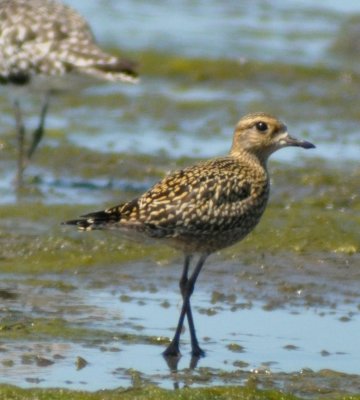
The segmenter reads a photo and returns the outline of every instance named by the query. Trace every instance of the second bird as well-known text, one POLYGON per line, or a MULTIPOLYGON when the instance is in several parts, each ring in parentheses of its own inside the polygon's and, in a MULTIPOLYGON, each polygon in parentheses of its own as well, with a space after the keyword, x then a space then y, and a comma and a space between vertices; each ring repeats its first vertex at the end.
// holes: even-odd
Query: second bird
POLYGON ((183 299, 182 309, 174 337, 164 353, 166 357, 180 356, 179 342, 185 316, 188 320, 193 356, 199 357, 205 354, 200 347, 196 335, 190 302, 196 281, 207 257, 212 253, 231 245, 241 240, 252 231, 259 221, 265 209, 269 195, 269 177, 267 169, 267 160, 272 153, 284 147, 295 146, 307 149, 316 147, 307 141, 299 140, 290 136, 284 123, 269 114, 261 113, 252 113, 241 118, 235 129, 232 146, 229 155, 197 164, 170 174, 138 198, 105 210, 88 214, 79 219, 68 221, 67 224, 75 225, 81 230, 88 231, 98 229, 118 230, 126 235, 133 235, 141 241, 148 237, 162 241, 184 252, 184 264, 180 282, 180 288, 183 299), (195 255, 199 257, 190 276, 189 271, 191 262, 195 255))
POLYGON ((21 187, 24 168, 33 155, 43 135, 45 120, 49 102, 49 95, 55 92, 77 88, 77 83, 99 79, 113 81, 136 82, 137 74, 133 63, 104 52, 96 43, 90 28, 86 21, 74 9, 53 0, 0 0, 0 84, 10 86, 14 99, 14 109, 18 142, 18 161, 17 184, 21 187), (34 91, 39 91, 45 94, 38 127, 34 132, 30 143, 26 149, 25 129, 20 106, 21 94, 16 95, 16 88, 27 88, 34 91))

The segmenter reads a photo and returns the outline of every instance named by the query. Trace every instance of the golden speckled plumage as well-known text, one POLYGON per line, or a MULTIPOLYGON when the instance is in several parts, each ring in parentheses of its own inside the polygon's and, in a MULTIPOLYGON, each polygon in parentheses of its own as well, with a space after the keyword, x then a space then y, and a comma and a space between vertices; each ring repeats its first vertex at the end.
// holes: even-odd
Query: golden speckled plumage
POLYGON ((66 222, 76 226, 81 230, 106 229, 116 229, 130 232, 165 241, 169 244, 184 251, 185 255, 185 262, 180 284, 183 301, 183 306, 175 335, 164 356, 179 356, 179 339, 185 315, 188 317, 193 355, 198 357, 204 354, 197 341, 190 305, 190 297, 194 289, 195 282, 208 255, 217 250, 229 246, 242 239, 257 225, 265 209, 269 195, 269 180, 266 164, 271 153, 286 146, 296 146, 306 148, 315 147, 311 143, 292 138, 287 132, 286 126, 273 116, 264 113, 248 114, 240 120, 235 129, 232 147, 228 156, 200 163, 170 174, 137 199, 102 211, 85 215, 80 219, 66 222), (200 253, 200 258, 192 274, 188 279, 188 270, 191 258, 196 253, 200 253))
POLYGON ((269 192, 269 184, 266 169, 254 160, 228 156, 201 163, 170 174, 137 199, 108 209, 103 212, 90 214, 78 223, 79 228, 84 230, 101 229, 133 229, 150 237, 166 239, 172 245, 183 250, 187 253, 200 252, 211 252, 230 245, 244 237, 258 222, 265 208, 269 192))

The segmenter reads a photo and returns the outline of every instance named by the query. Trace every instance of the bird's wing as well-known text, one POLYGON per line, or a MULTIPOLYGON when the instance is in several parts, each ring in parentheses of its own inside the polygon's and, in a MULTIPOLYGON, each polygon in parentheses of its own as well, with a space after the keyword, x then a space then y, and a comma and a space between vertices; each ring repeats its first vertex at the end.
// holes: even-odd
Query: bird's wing
POLYGON ((81 219, 69 221, 65 224, 77 225, 80 230, 107 229, 133 229, 144 232, 152 237, 175 237, 182 234, 193 234, 232 229, 240 223, 243 216, 251 205, 252 182, 246 177, 250 176, 246 166, 238 163, 230 158, 222 158, 184 169, 169 175, 138 198, 111 208, 82 216, 81 219))
POLYGON ((236 223, 246 209, 246 204, 251 194, 251 183, 244 177, 248 175, 242 170, 246 167, 229 158, 222 158, 181 170, 165 178, 142 196, 138 199, 138 218, 147 228, 149 234, 158 237, 171 237, 186 233, 194 234, 206 231, 210 232, 216 230, 220 226, 225 229, 231 229, 232 225, 236 223))

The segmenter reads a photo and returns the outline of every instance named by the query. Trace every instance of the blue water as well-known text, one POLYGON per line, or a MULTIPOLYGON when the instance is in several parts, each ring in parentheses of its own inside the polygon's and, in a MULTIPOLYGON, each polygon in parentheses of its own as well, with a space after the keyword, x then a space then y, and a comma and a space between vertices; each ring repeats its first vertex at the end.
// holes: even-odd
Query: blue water
POLYGON ((251 58, 310 64, 309 63, 323 62, 328 47, 331 43, 341 22, 346 18, 360 11, 360 3, 356 0, 324 2, 315 2, 308 0, 283 1, 279 0, 268 2, 257 0, 236 1, 232 0, 221 2, 215 0, 203 1, 157 1, 153 2, 128 0, 119 2, 115 0, 84 2, 67 0, 66 2, 80 11, 91 23, 92 28, 100 41, 112 45, 116 43, 120 48, 132 50, 156 49, 161 51, 198 57, 227 58, 236 59, 251 58), (317 39, 313 39, 313 34, 317 34, 317 39))
MULTIPOLYGON (((339 74, 345 66, 343 60, 329 51, 343 24, 351 16, 360 12, 360 5, 358 1, 334 2, 287 1, 273 1, 269 3, 261 1, 206 1, 173 1, 148 3, 144 1, 99 1, 88 3, 67 0, 69 4, 77 8, 89 21, 100 43, 129 51, 136 57, 136 52, 151 50, 188 57, 239 60, 239 66, 248 59, 268 62, 311 66, 324 65, 331 69, 339 69, 339 74)), ((250 110, 248 105, 256 103, 261 108, 276 113, 288 123, 290 131, 296 136, 307 135, 318 147, 316 152, 282 151, 275 155, 278 160, 287 161, 311 157, 321 157, 327 159, 357 160, 360 147, 357 120, 344 120, 325 122, 330 112, 333 118, 334 111, 317 105, 315 111, 310 99, 309 106, 293 104, 294 109, 299 108, 299 112, 290 111, 288 107, 294 103, 292 99, 297 92, 307 90, 316 98, 332 95, 330 88, 288 86, 271 82, 257 86, 238 83, 233 87, 202 83, 191 85, 165 79, 153 81, 145 75, 137 87, 110 85, 101 88, 99 93, 104 95, 118 91, 125 95, 133 108, 138 100, 144 97, 148 103, 160 99, 176 109, 177 104, 190 104, 197 101, 207 103, 209 107, 196 116, 191 115, 180 121, 174 120, 180 126, 176 132, 168 132, 169 117, 165 114, 155 119, 152 113, 139 112, 137 121, 128 125, 120 116, 129 108, 109 110, 91 110, 91 115, 83 119, 82 132, 70 132, 69 137, 74 144, 102 151, 151 153, 165 153, 175 157, 186 155, 194 157, 211 157, 226 153, 229 148, 234 126, 240 116, 250 110), (238 109, 238 114, 229 116, 229 109, 238 109), (212 131, 217 122, 220 130, 212 131), (90 126, 96 134, 89 134, 90 126)), ((89 111, 85 107, 84 116, 89 111)))
MULTIPOLYGON (((47 289, 21 296, 28 304, 19 311, 32 311, 34 316, 57 315, 73 324, 106 331, 114 332, 113 340, 106 339, 93 343, 60 339, 49 342, 39 339, 26 343, 8 342, 1 345, 6 349, 1 358, 14 360, 14 366, 2 369, 0 383, 11 383, 24 387, 35 386, 46 387, 63 386, 76 389, 97 390, 132 385, 131 369, 139 372, 143 377, 165 388, 173 388, 174 379, 161 354, 165 346, 125 342, 117 337, 117 332, 158 337, 171 337, 179 313, 180 296, 174 288, 174 282, 162 285, 160 290, 128 290, 119 273, 118 284, 98 289, 86 287, 88 283, 85 275, 70 280, 79 288, 64 299, 62 293, 47 289), (54 361, 53 365, 46 367, 23 363, 23 354, 36 355, 54 361), (85 368, 76 371, 75 359, 80 356, 88 362, 85 368), (121 302, 121 295, 129 295, 129 301, 121 302), (39 296, 50 296, 48 302, 44 303, 39 296), (163 308, 164 300, 169 306, 163 308), (31 304, 37 304, 35 310, 31 304)), ((272 374, 285 373, 300 373, 304 370, 319 371, 325 369, 360 375, 360 348, 356 346, 360 324, 359 314, 355 315, 347 322, 342 322, 339 318, 349 314, 350 304, 341 304, 335 309, 324 306, 298 310, 292 307, 265 312, 261 303, 254 302, 250 309, 232 311, 231 306, 224 303, 210 304, 212 283, 201 281, 193 297, 194 315, 199 339, 207 355, 199 361, 198 367, 228 372, 238 371, 237 362, 243 362, 243 374, 260 371, 272 374), (242 352, 231 351, 228 346, 236 344, 244 347, 242 352), (214 315, 199 313, 201 309, 210 309, 215 311, 214 315)), ((188 329, 181 337, 182 357, 178 366, 179 371, 187 369, 190 362, 188 329)), ((159 282, 165 282, 173 270, 162 271, 150 267, 159 277, 159 282)), ((227 380, 220 374, 209 382, 203 381, 201 385, 225 384, 227 380)), ((140 283, 139 270, 134 266, 132 284, 140 283)), ((146 288, 149 282, 147 276, 143 282, 146 288)), ((278 379, 281 386, 283 378, 278 379)))
MULTIPOLYGON (((359 1, 334 2, 288 1, 190 1, 172 1, 160 2, 100 0, 90 2, 66 0, 68 4, 77 9, 88 20, 101 46, 121 48, 125 54, 131 51, 132 58, 144 51, 156 51, 177 56, 201 58, 239 60, 239 67, 248 60, 289 65, 305 65, 310 68, 319 65, 339 72, 339 81, 350 79, 348 84, 331 86, 329 81, 324 88, 321 81, 308 85, 303 81, 286 84, 280 81, 254 82, 201 81, 197 82, 142 75, 139 85, 107 84, 87 89, 82 93, 73 93, 53 99, 47 122, 49 132, 43 143, 50 146, 61 147, 61 140, 50 131, 61 131, 64 138, 74 145, 102 152, 122 152, 167 155, 171 157, 215 157, 228 152, 234 127, 238 119, 247 112, 264 110, 275 113, 286 122, 292 135, 306 138, 318 145, 315 151, 287 149, 273 155, 274 159, 289 162, 314 158, 341 161, 357 161, 360 150, 360 138, 356 113, 349 114, 349 107, 356 107, 356 91, 343 58, 330 52, 329 48, 338 36, 342 26, 351 16, 360 13, 359 1), (334 104, 322 103, 322 99, 334 97, 340 99, 334 104), (202 104, 198 112, 180 111, 197 105, 202 104), (298 93, 304 93, 306 98, 299 102, 298 93), (160 114, 156 104, 164 105, 160 114), (108 96, 114 100, 109 104, 108 96)), ((12 192, 15 164, 4 166, 0 172, 2 193, 1 198, 12 201, 6 192, 12 192)), ((29 130, 36 126, 40 100, 37 96, 23 100, 29 130)), ((0 103, 3 109, 2 130, 9 132, 13 129, 13 114, 4 91, 0 103)), ((36 158, 28 170, 30 175, 39 174, 46 177, 49 171, 36 169, 36 158)), ((13 143, 9 142, 3 151, 12 151, 13 143)), ((53 196, 50 201, 58 201, 53 196)))

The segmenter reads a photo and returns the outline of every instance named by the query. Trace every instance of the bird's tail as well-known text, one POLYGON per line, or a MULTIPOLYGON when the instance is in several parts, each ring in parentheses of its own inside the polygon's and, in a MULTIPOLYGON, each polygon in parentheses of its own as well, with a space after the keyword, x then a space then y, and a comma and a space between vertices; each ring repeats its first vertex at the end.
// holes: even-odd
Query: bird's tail
POLYGON ((131 61, 123 59, 117 59, 117 61, 113 63, 109 63, 101 64, 103 63, 96 64, 89 68, 87 72, 101 79, 112 81, 122 81, 132 83, 138 83, 138 78, 137 67, 135 63, 131 61))
POLYGON ((121 218, 121 214, 118 207, 114 207, 109 209, 91 213, 82 216, 78 219, 70 220, 62 223, 68 225, 75 225, 78 229, 83 231, 98 230, 105 229, 116 223, 120 222, 121 218))
POLYGON ((85 73, 95 78, 104 80, 113 81, 121 81, 131 83, 137 83, 138 79, 137 64, 134 62, 129 60, 111 56, 103 53, 103 57, 99 57, 96 59, 89 59, 84 62, 84 65, 76 65, 75 67, 85 73))

